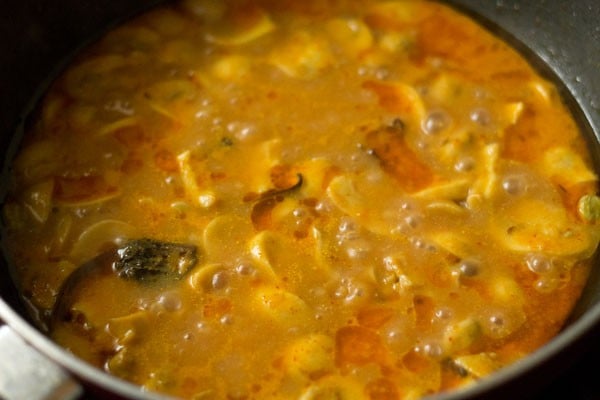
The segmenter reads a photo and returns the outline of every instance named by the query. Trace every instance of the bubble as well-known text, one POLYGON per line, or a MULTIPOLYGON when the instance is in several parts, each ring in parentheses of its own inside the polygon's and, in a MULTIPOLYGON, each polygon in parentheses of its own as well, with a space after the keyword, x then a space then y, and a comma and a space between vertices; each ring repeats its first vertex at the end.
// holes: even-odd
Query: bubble
POLYGON ((557 289, 559 285, 559 281, 550 277, 542 277, 534 283, 534 287, 538 292, 543 293, 550 293, 557 289))
POLYGON ((530 254, 526 259, 526 264, 529 270, 535 273, 540 274, 545 274, 550 272, 552 268, 552 261, 543 255, 539 254, 530 254))
POLYGON ((226 288, 229 284, 229 274, 225 271, 217 271, 212 277, 211 281, 211 285, 213 289, 217 290, 221 290, 226 288))
POLYGON ((459 263, 458 268, 461 276, 468 277, 473 277, 479 274, 480 270, 480 263, 474 260, 463 260, 459 263))
POLYGON ((458 172, 467 172, 472 170, 475 166, 475 160, 471 157, 464 157, 456 162, 454 169, 458 172))
POLYGON ((502 182, 502 186, 506 193, 513 195, 518 195, 523 193, 526 189, 526 185, 522 177, 518 176, 506 176, 502 182))
POLYGON ((486 126, 490 124, 491 122, 491 117, 487 109, 481 108, 476 108, 470 113, 469 117, 471 121, 476 123, 482 126, 486 126))
POLYGON ((307 214, 306 210, 302 208, 296 208, 292 211, 292 215, 297 218, 302 218, 306 216, 307 214))
POLYGON ((442 356, 443 352, 441 345, 437 343, 427 343, 414 349, 416 350, 415 351, 419 352, 429 357, 436 358, 440 358, 438 357, 442 356))
POLYGON ((166 292, 159 296, 156 303, 162 310, 171 312, 179 310, 182 306, 182 302, 180 296, 175 292, 166 292))
POLYGON ((452 317, 453 314, 451 310, 447 308, 440 308, 436 310, 435 310, 434 314, 435 318, 442 320, 446 320, 452 317))
POLYGON ((482 327, 486 334, 492 338, 497 339, 501 339, 510 335, 522 327, 526 319, 526 317, 522 310, 515 308, 504 308, 490 311, 486 319, 483 320, 483 325, 482 327))
POLYGON ((356 239, 349 242, 346 246, 346 252, 348 256, 352 259, 360 259, 365 258, 370 251, 372 246, 369 242, 363 239, 356 239))
POLYGON ((255 272, 255 268, 249 263, 241 263, 236 266, 236 272, 240 275, 245 276, 249 276, 254 274, 255 272))
POLYGON ((451 122, 451 118, 445 111, 441 110, 433 110, 428 114, 422 122, 422 129, 425 133, 430 134, 435 134, 440 132, 444 130, 449 126, 451 122))
POLYGON ((420 217, 415 215, 408 215, 404 220, 407 226, 411 227, 412 228, 417 228, 420 223, 420 217))

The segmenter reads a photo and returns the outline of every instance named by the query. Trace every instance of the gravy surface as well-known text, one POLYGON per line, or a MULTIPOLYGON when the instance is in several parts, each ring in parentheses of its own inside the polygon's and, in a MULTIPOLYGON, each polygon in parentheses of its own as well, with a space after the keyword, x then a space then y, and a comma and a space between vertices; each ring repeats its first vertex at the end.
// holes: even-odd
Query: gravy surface
POLYGON ((189 0, 159 8, 114 29, 76 58, 49 90, 13 164, 11 190, 3 207, 6 245, 15 264, 14 277, 37 322, 62 346, 105 371, 155 391, 192 399, 412 399, 470 384, 538 349, 558 332, 582 290, 599 237, 597 182, 583 138, 553 85, 538 75, 519 54, 473 21, 440 3, 423 1, 245 1, 189 0))

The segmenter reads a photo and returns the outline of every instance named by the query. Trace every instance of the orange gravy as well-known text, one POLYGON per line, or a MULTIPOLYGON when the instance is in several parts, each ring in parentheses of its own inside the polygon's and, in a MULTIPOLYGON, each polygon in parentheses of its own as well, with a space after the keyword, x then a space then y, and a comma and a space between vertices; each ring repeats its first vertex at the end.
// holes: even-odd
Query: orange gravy
POLYGON ((417 399, 425 395, 469 385, 539 348, 558 332, 582 290, 599 237, 597 179, 580 132, 553 85, 540 77, 518 53, 473 21, 440 3, 423 1, 247 1, 187 0, 151 11, 113 30, 75 59, 49 90, 13 164, 11 191, 3 207, 6 244, 15 265, 15 281, 51 338, 73 353, 108 372, 151 390, 190 399, 417 399), (65 280, 101 253, 98 270, 65 280))

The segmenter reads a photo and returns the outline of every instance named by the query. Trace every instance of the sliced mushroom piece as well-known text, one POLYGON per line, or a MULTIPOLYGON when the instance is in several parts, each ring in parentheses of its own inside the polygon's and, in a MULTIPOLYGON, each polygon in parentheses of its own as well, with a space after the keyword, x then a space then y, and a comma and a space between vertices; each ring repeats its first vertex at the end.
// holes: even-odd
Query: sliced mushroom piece
POLYGON ((338 168, 331 164, 331 161, 325 158, 316 157, 306 161, 299 166, 299 170, 303 177, 303 184, 300 190, 303 197, 306 198, 318 198, 322 196, 330 181, 334 177, 339 173, 338 168))
POLYGON ((69 257, 74 263, 79 264, 94 257, 107 248, 122 245, 125 241, 138 235, 138 230, 129 224, 119 220, 107 219, 98 222, 92 225, 82 232, 76 241, 71 250, 69 257))
POLYGON ((381 31, 399 30, 400 27, 404 31, 407 25, 415 23, 419 17, 418 8, 411 1, 386 1, 384 2, 379 2, 369 7, 366 16, 366 20, 368 24, 381 31))
POLYGON ((373 35, 370 29, 362 20, 353 18, 336 18, 326 22, 326 28, 328 33, 334 40, 337 45, 346 53, 352 57, 358 56, 363 52, 369 49, 373 44, 373 35))
POLYGON ((304 327, 309 324, 312 316, 311 310, 304 300, 289 291, 268 286, 257 288, 253 293, 251 301, 251 306, 254 312, 261 316, 275 321, 283 326, 290 327, 304 327))
POLYGON ((211 74, 224 81, 233 82, 241 80, 247 73, 251 65, 249 58, 239 55, 227 55, 216 61, 211 67, 211 74))
POLYGON ((232 8, 227 12, 228 16, 219 21, 213 28, 206 38, 210 42, 225 46, 237 46, 252 42, 270 33, 275 30, 276 26, 267 12, 262 9, 251 2, 247 2, 245 6, 232 8))
POLYGON ((23 179, 25 184, 35 182, 51 176, 60 168, 62 159, 61 155, 62 151, 59 143, 49 139, 37 141, 22 149, 19 154, 15 159, 13 165, 16 175, 23 179))
POLYGON ((189 275, 188 282, 191 287, 196 290, 205 292, 211 290, 214 286, 213 280, 216 275, 220 273, 226 273, 227 270, 223 264, 213 263, 212 264, 202 265, 194 269, 189 275))
POLYGON ((327 195, 336 206, 343 212, 349 215, 354 216, 360 215, 366 208, 364 196, 359 192, 354 181, 350 175, 340 175, 331 180, 327 188, 327 195))
POLYGON ((542 173, 565 188, 567 188, 580 183, 596 181, 598 178, 594 172, 589 168, 581 157, 571 150, 564 147, 555 147, 545 152, 540 167, 542 173))
POLYGON ((293 342, 284 350, 283 359, 283 365, 288 375, 300 378, 307 378, 333 370, 335 366, 334 357, 335 343, 331 337, 323 334, 314 333, 298 339, 293 342))
POLYGON ((125 316, 113 318, 107 322, 106 330, 109 334, 117 339, 118 344, 122 346, 130 344, 136 341, 143 332, 148 330, 152 322, 150 313, 147 311, 138 311, 125 316))
POLYGON ((438 246, 453 255, 460 259, 467 259, 478 253, 478 249, 474 246, 474 242, 464 235, 464 234, 449 230, 434 233, 429 236, 429 239, 438 246))
POLYGON ((188 119, 183 117, 191 110, 194 101, 198 95, 198 87, 192 80, 174 79, 156 83, 144 92, 144 98, 152 109, 177 123, 184 123, 188 119))
POLYGON ((211 220, 206 226, 203 233, 203 247, 206 254, 207 260, 217 263, 224 263, 235 262, 235 258, 241 254, 247 254, 247 245, 253 234, 253 229, 249 219, 233 215, 220 215, 211 220))
POLYGON ((499 184, 498 167, 500 156, 500 147, 498 143, 493 143, 484 147, 482 153, 482 166, 483 166, 481 174, 475 182, 471 190, 467 199, 467 204, 475 206, 477 201, 473 199, 480 198, 488 199, 494 195, 498 190, 500 186, 499 184))
POLYGON ((531 199, 516 203, 509 211, 492 222, 491 230, 499 242, 509 250, 522 253, 542 251, 554 256, 589 256, 595 250, 595 246, 591 231, 584 226, 579 225, 570 220, 566 210, 560 204, 536 199, 531 199))
POLYGON ((121 129, 126 128, 137 126, 140 122, 138 117, 134 116, 131 116, 122 118, 103 126, 98 132, 98 136, 101 136, 111 134, 121 129))
POLYGON ((89 100, 93 100, 97 94, 99 84, 107 81, 106 76, 113 76, 112 72, 126 65, 126 60, 124 56, 117 54, 103 54, 87 60, 69 69, 65 77, 65 87, 68 94, 77 99, 89 100))
POLYGON ((298 31, 288 38, 284 44, 273 51, 269 57, 269 62, 275 66, 285 74, 290 77, 300 79, 310 79, 316 76, 322 71, 335 62, 334 58, 328 43, 321 39, 304 31, 298 31))
POLYGON ((430 202, 437 202, 445 200, 452 201, 464 201, 467 197, 469 189, 471 184, 470 180, 464 179, 460 179, 433 185, 428 187, 413 194, 415 198, 428 200, 430 202))
POLYGON ((49 179, 33 185, 29 188, 26 191, 23 195, 24 198, 23 203, 26 208, 37 222, 44 224, 47 220, 50 214, 53 204, 52 200, 54 188, 54 179, 49 179))
POLYGON ((482 336, 482 329, 480 323, 476 320, 472 318, 467 318, 450 325, 445 329, 442 340, 442 344, 445 354, 453 354, 468 349, 477 340, 482 336))
POLYGON ((344 213, 354 218, 363 227, 371 232, 382 235, 394 235, 400 221, 395 203, 387 201, 391 194, 397 194, 397 187, 392 179, 382 174, 381 181, 374 185, 366 175, 356 175, 346 174, 334 177, 330 182, 326 190, 327 195, 334 205, 344 213), (378 198, 378 207, 370 207, 373 198, 378 198))
POLYGON ((285 268, 293 266, 297 261, 294 256, 290 251, 295 246, 289 246, 285 237, 277 233, 266 230, 255 235, 249 242, 250 252, 253 258, 261 268, 261 270, 267 278, 278 280, 282 278, 282 274, 285 274, 285 268), (288 261, 293 262, 290 266, 288 261))

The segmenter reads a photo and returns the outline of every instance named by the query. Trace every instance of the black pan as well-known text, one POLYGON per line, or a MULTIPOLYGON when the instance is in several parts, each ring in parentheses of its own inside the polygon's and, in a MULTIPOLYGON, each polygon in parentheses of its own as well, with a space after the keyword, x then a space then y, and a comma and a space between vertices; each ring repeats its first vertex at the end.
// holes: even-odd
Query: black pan
MULTIPOLYGON (((594 0, 558 1, 548 0, 447 0, 450 4, 479 19, 484 25, 505 38, 525 54, 544 76, 556 82, 587 137, 597 171, 600 164, 600 22, 600 2, 594 0)), ((76 50, 112 25, 159 1, 157 0, 65 0, 48 2, 39 0, 3 0, 0 15, 0 138, 4 168, 11 159, 16 146, 15 133, 34 100, 47 85, 49 79, 76 50)), ((593 378, 591 373, 586 374, 581 365, 581 357, 588 361, 595 355, 600 355, 600 259, 596 259, 596 266, 582 297, 564 330, 551 342, 521 362, 506 368, 468 390, 435 396, 435 400, 446 400, 514 397, 520 399, 541 397, 552 398, 560 394, 579 399, 594 399, 600 396, 584 378, 593 378), (564 389, 568 384, 576 387, 564 389), (581 387, 589 388, 587 394, 581 387)), ((28 375, 17 381, 18 389, 44 387, 54 368, 58 368, 59 384, 53 388, 58 398, 72 398, 83 392, 83 398, 166 399, 160 396, 141 392, 138 387, 109 376, 77 359, 52 343, 28 322, 24 306, 19 300, 8 273, 7 262, 0 256, 0 326, 0 356, 0 372, 3 363, 10 364, 11 374, 23 369, 28 375), (50 360, 49 367, 37 368, 39 353, 50 360), (20 350, 22 339, 30 344, 23 347, 29 352, 34 349, 32 358, 20 350)), ((2 391, 2 376, 0 376, 0 398, 10 396, 2 391)))

